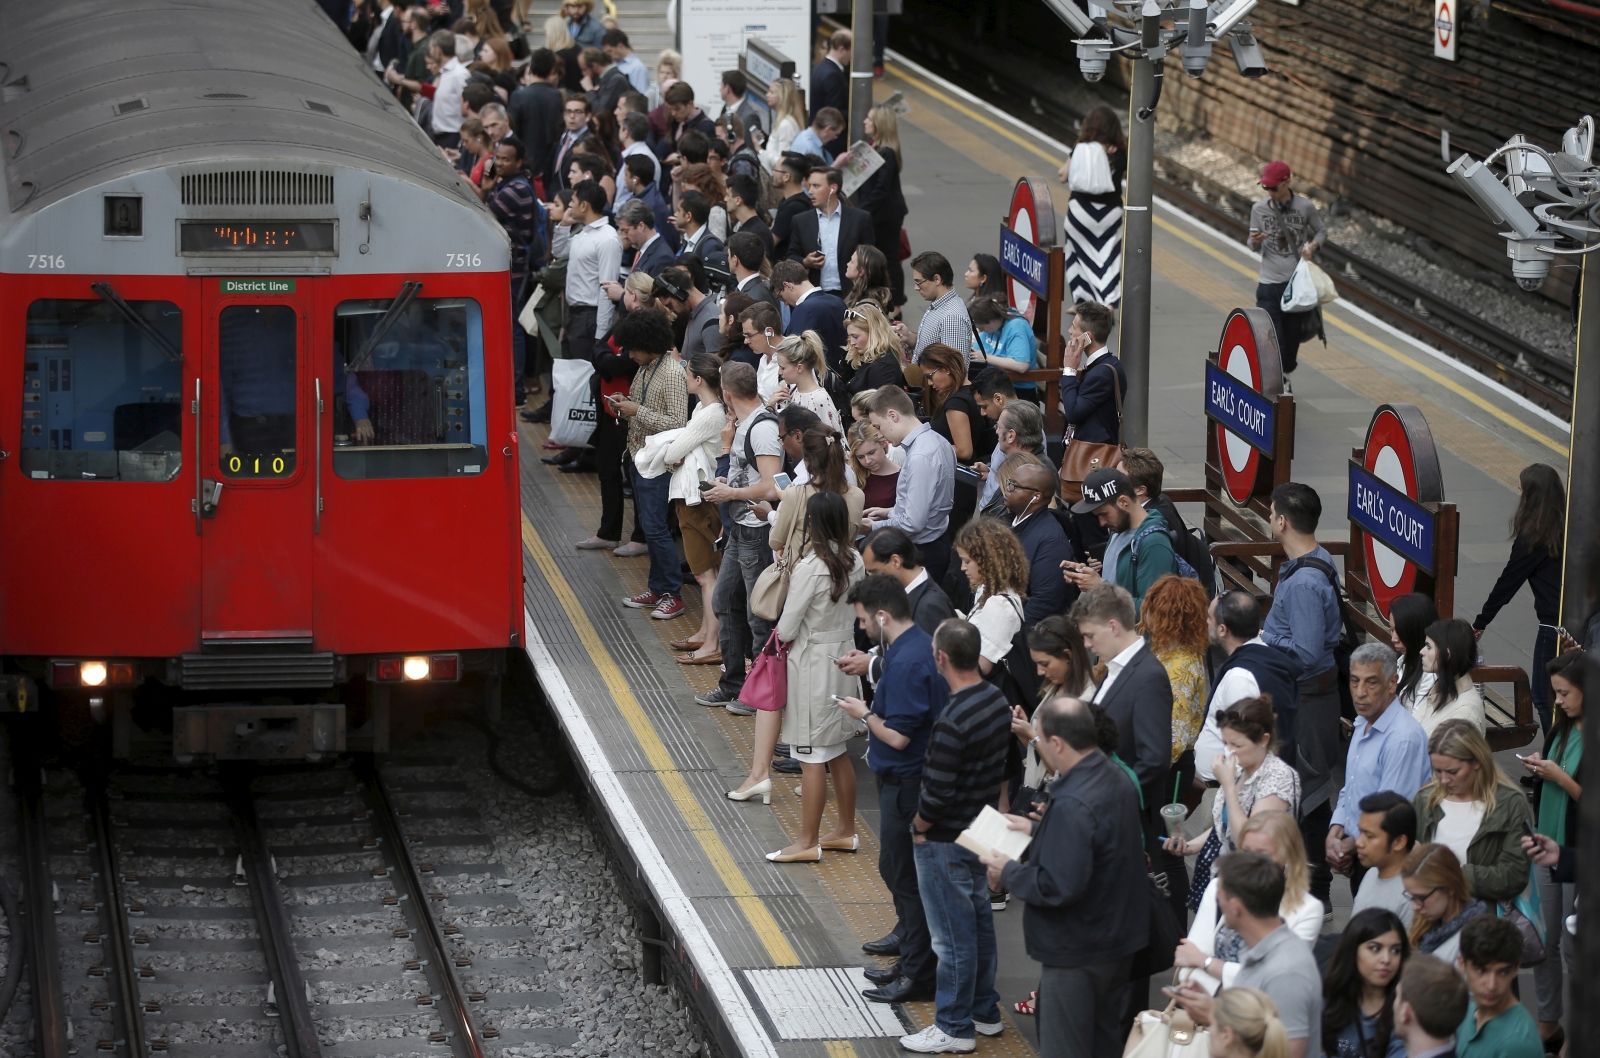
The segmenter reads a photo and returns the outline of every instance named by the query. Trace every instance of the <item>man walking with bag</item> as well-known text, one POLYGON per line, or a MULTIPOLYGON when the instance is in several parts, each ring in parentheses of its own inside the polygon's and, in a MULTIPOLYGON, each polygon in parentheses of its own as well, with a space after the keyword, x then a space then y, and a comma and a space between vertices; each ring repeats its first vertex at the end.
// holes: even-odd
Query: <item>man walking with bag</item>
POLYGON ((1284 393, 1292 393, 1288 376, 1296 369, 1305 311, 1284 313, 1282 305, 1283 296, 1301 259, 1310 260, 1324 239, 1324 225, 1319 211, 1309 199, 1295 193, 1290 183, 1291 171, 1286 162, 1276 160, 1264 165, 1259 184, 1268 194, 1252 205, 1248 242, 1262 254, 1256 298, 1257 306, 1268 312, 1276 329, 1284 374, 1284 393))

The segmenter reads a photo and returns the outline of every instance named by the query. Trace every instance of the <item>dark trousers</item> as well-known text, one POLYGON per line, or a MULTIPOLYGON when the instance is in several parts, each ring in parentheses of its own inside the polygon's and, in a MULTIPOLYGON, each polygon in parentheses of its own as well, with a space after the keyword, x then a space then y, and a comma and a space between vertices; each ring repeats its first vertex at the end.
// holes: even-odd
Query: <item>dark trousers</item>
POLYGON ((523 378, 526 367, 526 356, 529 337, 517 320, 522 306, 519 299, 526 286, 526 276, 512 274, 510 284, 511 308, 511 340, 513 359, 513 387, 519 405, 523 395, 523 378))
MULTIPOLYGON (((625 467, 627 426, 602 409, 596 412, 596 426, 591 439, 595 457, 601 497, 602 514, 597 536, 603 540, 620 540, 623 523, 624 505, 623 485, 627 479, 625 467)), ((634 513, 631 540, 643 543, 646 538, 640 526, 636 503, 634 513)))
POLYGON ((1131 959, 1122 959, 1080 967, 1042 967, 1036 1012, 1039 1038, 1039 1058, 1120 1058, 1129 1028, 1122 1016, 1126 1001, 1131 959))
POLYGON ((888 264, 892 305, 897 307, 906 304, 904 269, 900 256, 900 232, 902 228, 902 221, 894 220, 889 224, 874 222, 874 244, 884 254, 888 264))
MULTIPOLYGON (((1326 860, 1326 841, 1331 824, 1332 802, 1326 802, 1305 813, 1300 820, 1300 828, 1307 850, 1310 873, 1310 894, 1326 904, 1330 902, 1332 874, 1326 860)), ((1358 884, 1358 879, 1352 877, 1352 889, 1358 884)))
POLYGON ((924 566, 930 578, 937 584, 942 584, 949 569, 952 551, 949 539, 942 537, 935 540, 917 545, 921 552, 924 566))
POLYGON ((1535 642, 1530 677, 1531 695, 1542 732, 1548 734, 1552 721, 1552 689, 1547 667, 1556 654, 1557 634, 1552 628, 1540 627, 1535 642))
MULTIPOLYGON (((771 623, 749 612, 748 601, 758 576, 773 562, 767 526, 751 527, 735 522, 726 533, 727 542, 713 592, 712 604, 719 621, 719 645, 723 655, 723 669, 719 687, 725 694, 736 696, 742 687, 746 674, 745 659, 763 646, 771 631, 771 623)), ((730 505, 742 509, 742 501, 730 505)))
POLYGON ((1284 374, 1290 374, 1296 369, 1300 339, 1301 313, 1284 314, 1281 307, 1281 299, 1288 285, 1288 281, 1279 283, 1259 283, 1256 290, 1256 305, 1268 313, 1272 320, 1277 335, 1284 374))
POLYGON ((918 885, 913 843, 908 831, 920 799, 920 777, 887 781, 879 776, 880 842, 879 873, 893 899, 899 925, 901 975, 923 986, 934 984, 936 968, 926 917, 918 885))
POLYGON ((591 306, 577 305, 569 305, 566 333, 564 339, 564 351, 567 358, 578 359, 593 362, 597 333, 597 309, 591 306))

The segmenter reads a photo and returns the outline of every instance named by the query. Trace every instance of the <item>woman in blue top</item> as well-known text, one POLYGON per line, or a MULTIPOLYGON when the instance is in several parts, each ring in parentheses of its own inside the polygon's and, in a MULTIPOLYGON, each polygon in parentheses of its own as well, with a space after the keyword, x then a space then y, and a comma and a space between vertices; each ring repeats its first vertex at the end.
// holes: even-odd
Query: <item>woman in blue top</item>
POLYGON ((1371 907, 1352 916, 1325 971, 1323 985, 1322 1043, 1327 1058, 1403 1058, 1406 1052, 1403 1040, 1394 1032, 1394 995, 1403 963, 1411 949, 1403 923, 1391 910, 1371 907))
MULTIPOLYGON (((969 304, 969 314, 974 330, 975 342, 971 360, 974 364, 993 365, 1014 375, 1033 370, 1039 366, 1038 343, 1031 324, 1021 315, 1011 312, 1000 297, 977 297, 969 304)), ((1024 399, 1037 399, 1037 388, 1033 382, 1015 381, 1014 387, 1018 396, 1024 399)))

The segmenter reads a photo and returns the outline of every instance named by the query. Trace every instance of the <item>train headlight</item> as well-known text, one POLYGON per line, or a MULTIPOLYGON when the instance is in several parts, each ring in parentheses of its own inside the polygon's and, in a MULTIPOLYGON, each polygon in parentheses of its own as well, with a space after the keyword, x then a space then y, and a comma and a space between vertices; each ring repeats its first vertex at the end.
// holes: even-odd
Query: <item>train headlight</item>
POLYGON ((432 672, 429 658, 422 656, 411 656, 405 658, 402 663, 402 672, 405 679, 414 682, 427 680, 432 672))
POLYGON ((82 686, 89 687, 101 687, 107 684, 108 676, 108 668, 106 663, 102 661, 85 661, 79 664, 79 681, 82 686))

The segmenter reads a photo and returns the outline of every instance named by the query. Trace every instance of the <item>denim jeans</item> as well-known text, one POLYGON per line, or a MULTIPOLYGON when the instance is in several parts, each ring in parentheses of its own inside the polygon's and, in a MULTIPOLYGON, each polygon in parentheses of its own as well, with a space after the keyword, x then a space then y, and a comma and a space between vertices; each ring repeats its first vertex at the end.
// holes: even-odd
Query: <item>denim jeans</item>
POLYGON ((769 531, 767 526, 749 527, 735 522, 727 533, 727 544, 713 592, 713 609, 720 621, 719 643, 723 656, 723 672, 719 687, 725 694, 737 696, 746 676, 745 658, 763 645, 771 630, 771 624, 749 612, 748 601, 758 575, 774 560, 768 543, 769 531))
POLYGON ((971 1039, 975 1037, 974 1019, 992 1023, 1000 1021, 999 997, 995 987, 996 941, 985 868, 973 853, 952 842, 925 841, 914 846, 918 885, 937 963, 936 984, 936 1024, 941 1031, 954 1038, 971 1039))
POLYGON ((644 478, 633 468, 633 499, 636 515, 649 549, 650 565, 648 579, 648 590, 659 595, 680 595, 682 587, 682 562, 671 533, 669 523, 670 503, 668 495, 671 478, 665 473, 653 478, 644 478))

